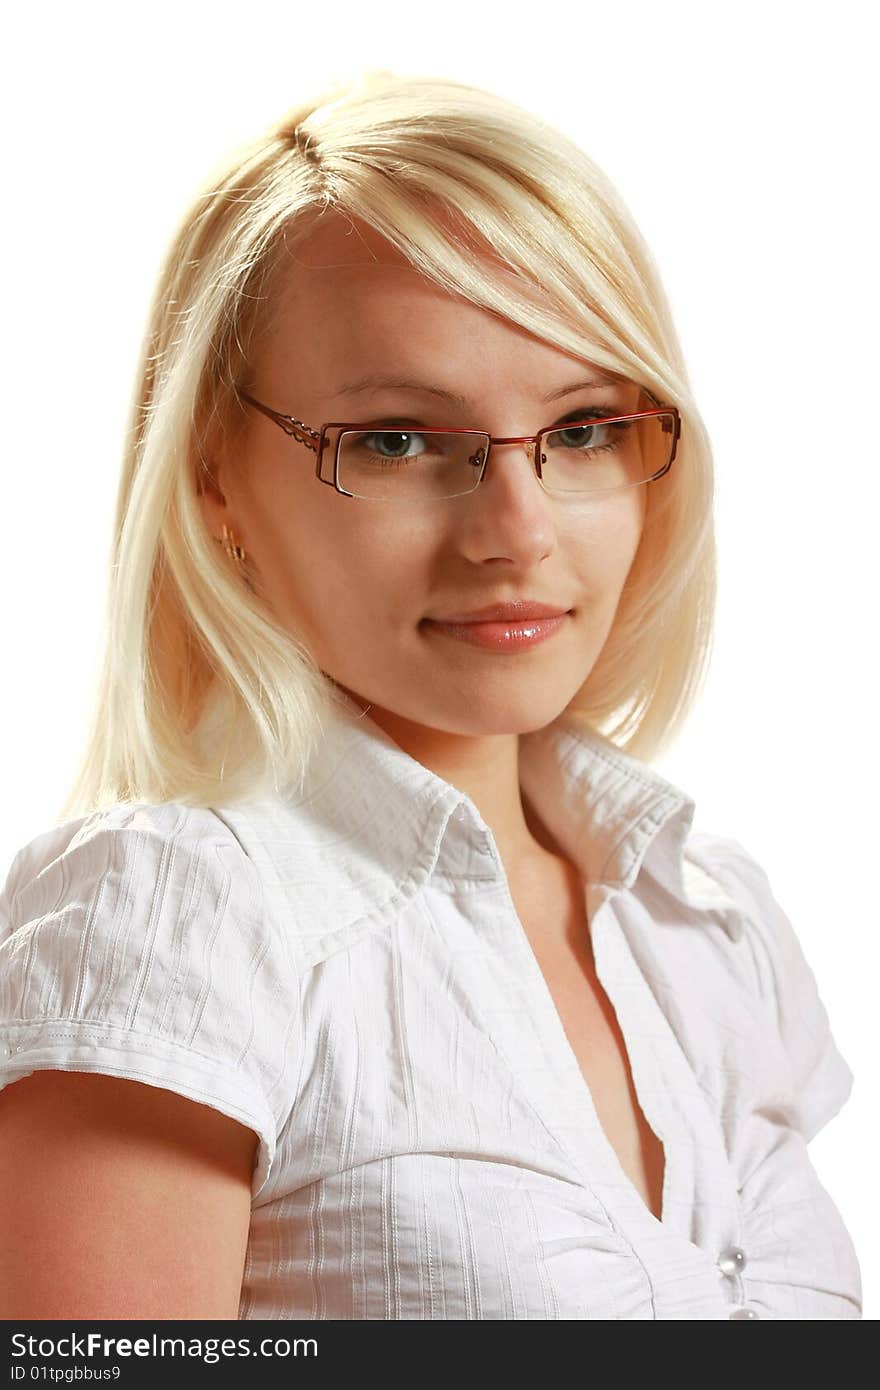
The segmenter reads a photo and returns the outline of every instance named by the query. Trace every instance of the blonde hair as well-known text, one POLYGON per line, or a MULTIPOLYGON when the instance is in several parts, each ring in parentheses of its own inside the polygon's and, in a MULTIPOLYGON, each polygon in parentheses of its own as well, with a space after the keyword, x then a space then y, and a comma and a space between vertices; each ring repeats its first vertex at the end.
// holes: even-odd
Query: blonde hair
POLYGON ((204 186, 187 212, 168 250, 149 312, 118 494, 108 591, 105 645, 85 753, 62 816, 75 816, 125 800, 219 806, 299 785, 338 689, 212 538, 196 493, 209 436, 239 429, 243 410, 234 388, 247 373, 249 348, 272 306, 273 275, 317 214, 330 207, 362 219, 395 245, 425 277, 569 352, 635 380, 682 413, 682 435, 673 469, 648 490, 643 532, 608 638, 583 688, 564 713, 648 762, 676 736, 700 690, 708 663, 716 587, 712 462, 708 437, 692 397, 669 308, 653 260, 624 204, 604 174, 569 137, 496 94, 444 78, 368 69, 293 108, 264 135, 235 152, 204 186))

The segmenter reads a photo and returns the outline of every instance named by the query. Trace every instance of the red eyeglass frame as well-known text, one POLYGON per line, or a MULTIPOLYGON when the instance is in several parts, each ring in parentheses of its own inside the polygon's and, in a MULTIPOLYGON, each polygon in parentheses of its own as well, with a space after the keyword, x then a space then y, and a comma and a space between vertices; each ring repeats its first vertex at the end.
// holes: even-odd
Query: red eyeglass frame
MULTIPOLYGON (((533 465, 540 482, 540 440, 545 435, 564 428, 569 429, 584 425, 621 422, 668 415, 673 423, 665 428, 673 433, 670 455, 663 467, 639 485, 655 481, 669 472, 675 458, 681 434, 681 417, 677 406, 657 403, 657 409, 570 422, 547 427, 534 436, 496 437, 484 431, 461 427, 441 426, 419 426, 419 433, 440 433, 473 434, 489 440, 479 476, 471 492, 476 490, 485 476, 492 444, 524 443, 534 445, 533 465)), ((357 422, 325 422, 318 431, 290 415, 282 414, 261 402, 240 387, 235 387, 236 394, 274 422, 287 434, 317 454, 315 475, 320 482, 333 487, 340 495, 361 500, 358 496, 342 488, 338 481, 338 447, 341 436, 337 437, 332 478, 323 478, 321 470, 328 430, 335 429, 364 432, 366 426, 357 422)), ((641 386, 643 394, 656 402, 656 396, 641 386)), ((392 428, 374 426, 375 431, 392 428)))

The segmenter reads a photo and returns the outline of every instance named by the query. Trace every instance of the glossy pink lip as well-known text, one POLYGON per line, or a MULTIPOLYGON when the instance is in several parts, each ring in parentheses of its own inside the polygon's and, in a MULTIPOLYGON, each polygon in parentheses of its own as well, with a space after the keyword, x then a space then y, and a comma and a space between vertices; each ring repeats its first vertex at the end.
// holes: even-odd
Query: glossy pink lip
POLYGON ((551 637, 564 623, 569 614, 565 612, 548 617, 519 620, 450 622, 428 619, 424 620, 426 626, 438 633, 466 643, 501 652, 515 652, 535 646, 551 637))
POLYGON ((522 622, 526 620, 560 617, 565 615, 569 610, 536 601, 523 599, 493 604, 467 612, 451 613, 436 617, 429 617, 427 621, 439 623, 461 623, 495 621, 522 622))

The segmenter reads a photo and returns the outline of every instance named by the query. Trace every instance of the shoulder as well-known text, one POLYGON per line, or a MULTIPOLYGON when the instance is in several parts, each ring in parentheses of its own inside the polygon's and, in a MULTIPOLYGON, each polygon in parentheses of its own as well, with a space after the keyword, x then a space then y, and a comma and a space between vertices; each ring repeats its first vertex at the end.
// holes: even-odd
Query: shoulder
POLYGON ((248 1123, 263 1137, 261 1171, 265 1172, 297 1054, 299 975, 284 925, 267 910, 261 878, 244 849, 220 817, 207 809, 166 802, 160 805, 128 804, 58 825, 32 838, 14 857, 0 897, 0 1087, 41 1067, 104 1072, 174 1089, 248 1123))
POLYGON ((728 935, 750 962, 753 985, 758 996, 777 1009, 793 1002, 795 994, 810 985, 809 993, 815 992, 815 980, 808 965, 799 933, 781 905, 768 872, 756 856, 736 837, 700 830, 690 836, 685 847, 683 877, 693 885, 695 872, 699 877, 698 901, 711 905, 713 887, 718 896, 714 900, 728 916, 728 935))
MULTIPOLYGON (((702 830, 693 832, 685 848, 683 879, 696 872, 702 885, 712 882, 718 891, 717 905, 728 926, 727 934, 713 938, 728 959, 736 956, 736 978, 744 986, 766 1026, 762 1036, 768 1048, 778 1049, 787 1074, 788 1104, 793 1123, 809 1139, 841 1108, 851 1092, 855 1076, 837 1046, 817 979, 798 930, 780 901, 766 868, 738 838, 702 830)), ((711 888, 700 899, 708 905, 711 901, 711 888)))
POLYGON ((92 895, 100 895, 95 905, 109 904, 112 896, 154 901, 190 878, 197 891, 193 906, 206 908, 212 895, 227 877, 239 899, 256 898, 260 880, 241 845, 219 817, 209 809, 170 802, 161 804, 125 803, 60 823, 37 834, 17 850, 10 864, 0 897, 0 935, 38 916, 81 902, 92 895))
POLYGON ((725 894, 733 898, 743 913, 759 915, 772 893, 768 875, 760 863, 741 841, 733 836, 697 828, 689 836, 684 847, 684 857, 687 864, 693 866, 719 886, 725 894))
POLYGON ((150 994, 163 995, 163 970, 173 970, 179 980, 212 976, 211 1006, 222 1007, 220 982, 227 977, 230 986, 252 977, 259 956, 260 977, 295 974, 288 934, 268 909, 261 875, 232 830, 210 809, 169 802, 160 804, 126 803, 46 829, 20 848, 12 862, 0 896, 0 948, 7 966, 0 976, 0 996, 28 984, 40 989, 43 1006, 58 998, 65 980, 77 976, 77 1009, 92 991, 96 1008, 112 994, 121 1007, 126 982, 138 989, 139 1015, 148 1015, 150 994))

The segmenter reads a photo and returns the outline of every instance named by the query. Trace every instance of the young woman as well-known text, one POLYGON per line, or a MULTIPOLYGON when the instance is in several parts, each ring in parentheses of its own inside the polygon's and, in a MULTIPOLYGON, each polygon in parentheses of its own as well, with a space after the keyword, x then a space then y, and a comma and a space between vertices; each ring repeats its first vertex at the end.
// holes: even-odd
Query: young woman
POLYGON ((171 248, 152 309, 119 501, 105 666, 86 758, 61 820, 18 851, 8 871, 0 919, 0 1315, 9 1318, 630 1319, 859 1318, 861 1275, 849 1233, 811 1164, 806 1144, 846 1101, 852 1082, 797 938, 759 865, 736 839, 693 829, 694 801, 649 765, 682 725, 707 665, 714 594, 711 455, 658 276, 628 212, 605 177, 570 140, 495 95, 451 81, 374 72, 302 106, 230 162, 197 197, 171 248))

